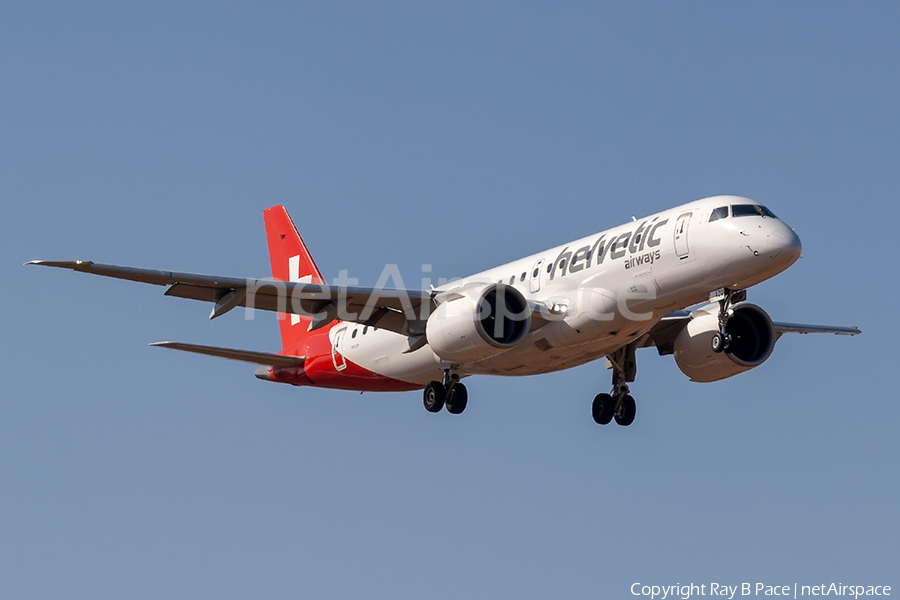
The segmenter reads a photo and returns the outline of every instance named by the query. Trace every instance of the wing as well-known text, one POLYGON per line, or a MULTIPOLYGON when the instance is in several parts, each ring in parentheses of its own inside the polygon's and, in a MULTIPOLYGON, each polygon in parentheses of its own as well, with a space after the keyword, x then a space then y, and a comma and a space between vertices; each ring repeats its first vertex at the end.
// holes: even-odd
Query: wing
POLYGON ((797 333, 804 334, 819 333, 841 335, 853 336, 861 334, 861 330, 855 326, 846 327, 840 326, 828 326, 773 322, 775 329, 779 337, 785 333, 797 333))
MULTIPOLYGON (((419 290, 391 290, 361 287, 341 287, 299 282, 285 282, 272 279, 239 278, 175 272, 95 263, 88 261, 43 261, 37 260, 25 264, 62 268, 109 277, 169 287, 164 295, 215 303, 209 319, 216 318, 239 306, 255 309, 300 315, 311 319, 309 330, 318 329, 337 319, 385 329, 412 336, 424 334, 425 321, 420 318, 423 303, 432 303, 432 292, 419 290)), ((426 317, 433 307, 427 306, 426 317)))
MULTIPOLYGON (((656 347, 661 356, 674 353, 674 343, 675 339, 691 318, 690 311, 679 311, 668 314, 664 317, 639 340, 637 347, 656 347)), ((853 336, 861 334, 861 330, 857 327, 812 325, 777 322, 773 322, 776 334, 778 338, 787 333, 798 333, 803 334, 822 333, 853 336)))
POLYGON ((689 311, 678 311, 669 314, 664 317, 639 339, 636 346, 638 348, 649 347, 656 347, 660 355, 669 355, 674 353, 674 343, 677 336, 691 318, 689 311))

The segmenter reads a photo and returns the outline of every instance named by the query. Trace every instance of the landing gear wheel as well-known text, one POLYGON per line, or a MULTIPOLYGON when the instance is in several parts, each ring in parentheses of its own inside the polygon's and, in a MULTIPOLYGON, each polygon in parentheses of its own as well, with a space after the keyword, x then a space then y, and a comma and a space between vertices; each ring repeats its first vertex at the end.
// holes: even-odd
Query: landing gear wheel
POLYGON ((434 413, 440 412, 444 405, 445 401, 445 389, 443 384, 437 381, 433 381, 426 385, 423 395, 423 403, 427 411, 434 413))
POLYGON ((621 400, 615 412, 615 419, 617 423, 622 426, 627 426, 633 423, 636 415, 636 406, 634 398, 630 395, 626 395, 621 400))
POLYGON ((718 353, 725 351, 729 348, 731 340, 731 335, 727 334, 724 335, 718 332, 712 336, 711 344, 713 352, 718 353))
POLYGON ((600 425, 606 425, 612 420, 615 406, 614 398, 609 394, 601 393, 594 398, 592 406, 592 415, 595 422, 600 425))
POLYGON ((465 409, 467 405, 467 388, 461 383, 455 383, 452 387, 447 395, 445 402, 447 411, 452 414, 457 415, 462 413, 465 409))

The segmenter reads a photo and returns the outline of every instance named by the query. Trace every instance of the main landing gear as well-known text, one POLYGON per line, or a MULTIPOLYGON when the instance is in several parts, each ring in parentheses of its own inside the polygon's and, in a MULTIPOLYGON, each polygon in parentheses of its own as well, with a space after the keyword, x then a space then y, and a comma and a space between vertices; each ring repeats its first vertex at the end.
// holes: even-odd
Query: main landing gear
POLYGON ((734 313, 733 305, 746 300, 747 295, 745 290, 731 290, 727 288, 711 294, 710 301, 719 296, 719 302, 720 308, 718 316, 719 331, 714 334, 711 340, 711 346, 714 353, 728 352, 732 342, 732 336, 727 331, 727 322, 734 313))
POLYGON ((595 422, 601 425, 606 425, 614 418, 618 425, 627 426, 633 423, 636 415, 636 402, 629 392, 628 383, 634 382, 636 374, 635 344, 632 343, 616 351, 607 357, 613 371, 612 382, 612 390, 610 394, 603 393, 599 394, 594 398, 592 406, 592 415, 595 422))
POLYGON ((458 374, 451 374, 448 368, 445 373, 442 381, 433 381, 426 385, 423 396, 423 403, 427 411, 435 413, 440 412, 442 408, 446 406, 447 411, 452 414, 461 414, 467 406, 467 389, 461 382, 458 374))

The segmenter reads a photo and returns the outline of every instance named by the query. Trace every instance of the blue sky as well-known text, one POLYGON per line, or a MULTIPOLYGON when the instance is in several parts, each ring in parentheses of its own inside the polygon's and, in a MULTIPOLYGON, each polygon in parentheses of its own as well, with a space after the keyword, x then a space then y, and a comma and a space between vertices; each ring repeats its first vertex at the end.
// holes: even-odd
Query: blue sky
POLYGON ((382 3, 248 4, 159 2, 151 5, 7 3, 0 7, 0 263, 6 293, 0 295, 0 580, 9 598, 459 598, 625 598, 632 583, 900 584, 898 402, 894 376, 900 131, 900 10, 894 3, 542 3, 382 3), (639 352, 638 419, 629 429, 592 423, 589 400, 610 385, 602 362, 539 378, 472 378, 468 410, 460 417, 425 412, 419 394, 364 394, 291 388, 256 381, 252 366, 149 348, 147 343, 168 339, 262 350, 278 349, 275 317, 206 319, 209 306, 163 297, 160 288, 23 266, 28 259, 79 259, 238 276, 269 275, 261 210, 286 204, 326 278, 345 268, 363 284, 374 284, 385 263, 397 263, 414 286, 425 262, 437 277, 462 276, 689 200, 719 193, 743 194, 764 202, 798 230, 805 256, 788 271, 749 293, 778 320, 860 325, 860 338, 798 336, 782 339, 769 363, 730 381, 692 385, 669 358, 639 352))

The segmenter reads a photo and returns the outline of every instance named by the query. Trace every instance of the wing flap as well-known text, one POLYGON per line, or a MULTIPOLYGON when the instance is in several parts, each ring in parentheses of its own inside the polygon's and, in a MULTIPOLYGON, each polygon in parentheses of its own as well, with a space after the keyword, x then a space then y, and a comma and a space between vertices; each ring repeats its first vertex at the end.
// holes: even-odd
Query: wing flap
POLYGON ((216 302, 223 292, 223 290, 213 287, 207 287, 184 283, 175 283, 168 288, 165 293, 166 296, 177 297, 212 302, 216 302))

